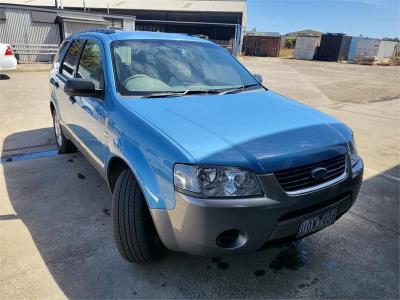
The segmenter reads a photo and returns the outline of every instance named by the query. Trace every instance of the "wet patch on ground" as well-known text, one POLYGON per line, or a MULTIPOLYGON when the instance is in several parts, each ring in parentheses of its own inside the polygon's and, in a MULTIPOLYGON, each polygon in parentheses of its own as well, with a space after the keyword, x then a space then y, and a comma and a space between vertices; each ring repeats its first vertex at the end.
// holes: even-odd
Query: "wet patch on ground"
POLYGON ((216 263, 218 268, 222 270, 225 270, 229 268, 231 266, 227 263, 222 261, 221 257, 213 257, 212 260, 213 263, 216 263))
POLYGON ((283 248, 274 260, 270 263, 269 267, 275 272, 285 269, 292 270, 297 270, 305 265, 306 255, 306 251, 300 249, 295 245, 290 245, 290 246, 283 248))
POLYGON ((255 276, 258 277, 264 276, 266 273, 267 272, 263 269, 258 269, 260 270, 256 270, 254 273, 255 276))
POLYGON ((319 280, 316 276, 310 283, 305 283, 299 284, 298 288, 301 289, 307 288, 312 286, 316 284, 319 280))
POLYGON ((20 154, 6 155, 1 157, 0 162, 1 163, 6 163, 13 162, 22 161, 40 158, 50 157, 58 155, 58 150, 47 150, 45 151, 41 151, 26 153, 20 154))

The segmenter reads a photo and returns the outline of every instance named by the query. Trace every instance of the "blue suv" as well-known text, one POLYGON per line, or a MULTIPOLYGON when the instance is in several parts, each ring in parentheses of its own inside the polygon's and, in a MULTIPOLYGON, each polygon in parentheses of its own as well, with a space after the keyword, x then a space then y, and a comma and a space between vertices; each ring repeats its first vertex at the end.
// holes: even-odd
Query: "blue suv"
POLYGON ((262 85, 262 78, 251 74, 223 48, 207 40, 187 35, 161 33, 102 30, 73 34, 62 43, 50 74, 50 106, 59 153, 67 153, 79 149, 104 178, 112 193, 112 218, 116 245, 122 257, 131 262, 150 262, 160 257, 166 249, 207 256, 246 253, 277 243, 295 240, 316 232, 333 223, 350 209, 357 197, 363 177, 363 162, 357 153, 352 130, 337 120, 314 109, 270 91, 262 85))

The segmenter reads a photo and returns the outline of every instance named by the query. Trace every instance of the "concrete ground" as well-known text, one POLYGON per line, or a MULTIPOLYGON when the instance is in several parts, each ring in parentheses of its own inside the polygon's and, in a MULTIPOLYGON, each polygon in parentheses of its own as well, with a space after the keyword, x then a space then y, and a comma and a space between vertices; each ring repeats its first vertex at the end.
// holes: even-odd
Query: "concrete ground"
POLYGON ((0 142, 2 161, 0 165, 0 288, 1 298, 203 298, 295 298, 399 298, 399 223, 400 67, 379 67, 261 58, 242 58, 243 63, 253 72, 262 74, 267 87, 331 114, 342 120, 354 129, 359 150, 366 163, 365 178, 360 195, 354 207, 334 225, 296 244, 236 257, 203 258, 177 253, 168 253, 162 261, 151 265, 134 265, 127 263, 120 258, 113 243, 110 213, 110 194, 101 178, 80 154, 56 155, 48 101, 48 76, 47 71, 11 72, 0 81, 0 142))

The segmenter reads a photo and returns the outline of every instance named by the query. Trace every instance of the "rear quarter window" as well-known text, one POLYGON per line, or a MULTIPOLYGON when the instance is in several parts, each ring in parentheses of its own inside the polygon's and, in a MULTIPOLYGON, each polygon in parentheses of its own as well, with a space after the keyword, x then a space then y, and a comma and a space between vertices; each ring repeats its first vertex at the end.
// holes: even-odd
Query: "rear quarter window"
POLYGON ((64 41, 63 41, 55 55, 53 61, 53 65, 55 69, 59 69, 61 60, 63 56, 63 54, 69 44, 70 41, 66 40, 64 41))
POLYGON ((77 40, 74 40, 71 44, 65 56, 63 63, 62 62, 60 73, 69 78, 72 78, 76 65, 77 60, 79 55, 81 45, 81 41, 77 40))

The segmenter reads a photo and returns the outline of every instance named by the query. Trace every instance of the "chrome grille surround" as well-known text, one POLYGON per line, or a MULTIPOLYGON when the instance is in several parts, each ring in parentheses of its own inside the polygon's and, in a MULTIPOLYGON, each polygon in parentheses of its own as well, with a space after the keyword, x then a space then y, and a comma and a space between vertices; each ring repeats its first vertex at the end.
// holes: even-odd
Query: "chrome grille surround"
POLYGON ((288 195, 298 195, 308 193, 328 187, 346 179, 348 175, 348 154, 344 154, 330 159, 311 164, 301 166, 274 172, 275 177, 282 188, 288 195), (317 168, 325 168, 327 172, 326 176, 320 180, 312 179, 311 171, 317 168))

